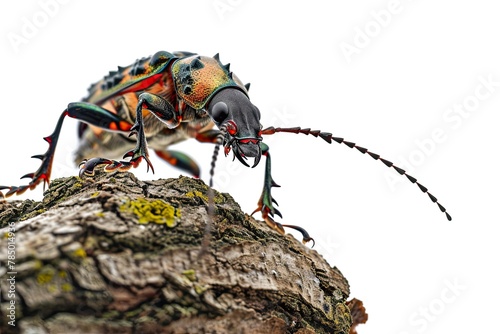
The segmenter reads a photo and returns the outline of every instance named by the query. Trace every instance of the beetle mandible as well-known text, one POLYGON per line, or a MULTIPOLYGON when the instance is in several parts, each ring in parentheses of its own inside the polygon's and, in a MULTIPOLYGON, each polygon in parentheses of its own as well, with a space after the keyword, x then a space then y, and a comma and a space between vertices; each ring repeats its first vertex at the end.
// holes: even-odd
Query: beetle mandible
POLYGON ((218 150, 222 145, 226 157, 232 149, 235 158, 248 167, 247 158, 254 158, 252 168, 258 164, 262 156, 266 156, 266 161, 263 190, 256 210, 252 213, 261 212, 263 219, 270 227, 283 234, 285 226, 302 232, 304 243, 313 240, 305 230, 299 226, 280 224, 273 219, 275 215, 282 217, 271 194, 272 187, 278 186, 271 176, 271 162, 269 148, 263 141, 263 136, 278 133, 299 133, 321 138, 328 143, 337 142, 366 154, 392 168, 416 185, 452 220, 446 210, 428 190, 406 171, 367 149, 323 131, 297 127, 290 128, 270 127, 264 129, 260 123, 260 110, 248 99, 249 84, 245 85, 230 71, 229 64, 223 66, 217 53, 214 57, 207 57, 188 52, 172 52, 160 51, 149 57, 139 59, 129 66, 119 67, 88 88, 88 95, 80 102, 70 103, 60 116, 53 133, 44 138, 50 146, 43 155, 32 156, 43 161, 37 172, 26 174, 21 178, 32 178, 26 186, 0 186, 0 190, 7 190, 5 195, 0 191, 0 197, 7 197, 33 189, 41 183, 48 185, 50 181, 52 163, 63 122, 66 116, 79 120, 78 133, 81 143, 76 152, 76 160, 80 161, 80 175, 93 176, 96 166, 103 166, 106 171, 125 171, 145 160, 148 168, 154 170, 149 158, 148 147, 153 149, 160 158, 196 177, 200 176, 200 169, 192 158, 181 152, 167 150, 168 146, 190 138, 215 144, 210 176, 211 187, 218 150), (97 155, 115 156, 126 151, 122 161, 98 157, 88 158, 97 155))

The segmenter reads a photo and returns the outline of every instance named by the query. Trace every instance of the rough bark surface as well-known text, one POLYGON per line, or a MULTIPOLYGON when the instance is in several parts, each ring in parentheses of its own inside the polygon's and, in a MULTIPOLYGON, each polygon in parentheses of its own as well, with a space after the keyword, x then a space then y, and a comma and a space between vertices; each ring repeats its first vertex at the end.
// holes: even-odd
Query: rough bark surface
POLYGON ((348 282, 336 268, 329 265, 315 250, 311 250, 289 235, 284 237, 244 213, 230 195, 216 192, 214 223, 209 249, 199 258, 199 253, 207 220, 207 187, 202 181, 186 177, 142 182, 129 173, 101 173, 90 179, 68 178, 54 180, 41 202, 27 201, 0 202, 0 278, 2 282, 0 331, 4 332, 51 333, 350 333, 351 315, 346 303, 349 292, 348 282), (5 281, 10 271, 15 271, 16 317, 15 328, 7 324, 6 309, 10 302, 8 298, 9 286, 5 281), (15 225, 15 268, 7 268, 8 224, 15 225))

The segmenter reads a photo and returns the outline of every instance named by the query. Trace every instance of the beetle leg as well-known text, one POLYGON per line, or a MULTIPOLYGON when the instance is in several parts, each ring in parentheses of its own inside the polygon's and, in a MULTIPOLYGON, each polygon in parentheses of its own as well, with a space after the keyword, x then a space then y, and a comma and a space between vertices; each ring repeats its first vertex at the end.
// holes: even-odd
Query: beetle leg
POLYGON ((168 129, 173 129, 177 127, 180 123, 180 118, 178 113, 172 105, 172 104, 165 99, 160 96, 145 92, 140 94, 137 106, 136 114, 136 125, 140 126, 138 123, 142 123, 142 116, 138 117, 140 112, 144 108, 151 112, 155 116, 162 122, 167 125, 168 129))
POLYGON ((154 174, 154 169, 149 159, 149 155, 147 147, 146 137, 144 131, 144 126, 142 110, 144 101, 141 97, 142 93, 137 104, 136 115, 136 120, 130 131, 129 137, 133 135, 137 136, 136 147, 132 150, 131 150, 124 154, 123 158, 129 157, 131 158, 125 166, 130 169, 129 164, 134 167, 138 167, 137 166, 144 157, 147 163, 147 170, 148 172, 150 167, 154 174))
POLYGON ((284 235, 285 234, 284 227, 292 228, 298 231, 304 236, 302 241, 304 244, 312 240, 314 245, 314 239, 310 237, 306 230, 298 226, 281 224, 276 222, 273 218, 275 214, 282 218, 282 216, 278 209, 273 206, 273 202, 277 207, 278 204, 271 194, 272 187, 280 187, 273 179, 271 175, 271 161, 268 144, 260 143, 262 154, 266 157, 266 161, 264 181, 264 187, 261 196, 259 200, 257 209, 252 212, 252 215, 257 212, 261 212, 262 217, 269 227, 284 235))
POLYGON ((218 137, 220 133, 220 131, 215 129, 210 129, 199 133, 198 132, 195 138, 198 141, 204 143, 217 143, 218 137))
MULTIPOLYGON (((136 123, 132 126, 130 136, 135 134, 137 137, 137 144, 134 150, 127 152, 123 157, 131 157, 130 163, 131 163, 135 166, 144 158, 151 169, 154 173, 153 167, 149 159, 146 138, 144 131, 143 109, 146 109, 154 115, 170 129, 176 128, 180 123, 180 118, 174 107, 168 101, 161 97, 150 93, 145 92, 139 95, 139 98, 136 111, 136 123)), ((188 157, 184 155, 184 162, 189 163, 185 158, 188 157)))
POLYGON ((192 158, 185 154, 181 152, 172 150, 167 150, 161 151, 156 149, 155 152, 161 159, 174 166, 189 173, 198 179, 200 176, 200 169, 198 165, 192 158))
POLYGON ((64 119, 68 111, 64 111, 61 115, 52 134, 43 139, 49 143, 49 149, 42 155, 35 155, 31 158, 38 158, 43 161, 37 171, 22 176, 21 179, 25 178, 29 178, 33 179, 27 185, 17 186, 0 186, 0 190, 8 190, 5 195, 0 192, 1 197, 8 197, 15 194, 19 195, 23 193, 28 189, 33 189, 43 181, 45 191, 45 185, 49 185, 52 163, 57 143, 64 119))
POLYGON ((118 131, 123 132, 130 131, 130 135, 137 134, 137 144, 135 149, 126 153, 124 157, 131 157, 131 161, 119 161, 103 158, 93 158, 89 160, 84 160, 80 165, 80 176, 84 175, 93 176, 95 167, 101 165, 105 165, 105 171, 113 171, 115 170, 124 171, 137 166, 144 157, 148 164, 148 169, 152 166, 149 160, 145 140, 142 121, 142 112, 140 112, 136 118, 136 123, 132 125, 115 114, 99 106, 83 102, 69 104, 68 108, 69 116, 76 118, 82 121, 101 128, 112 131, 118 131), (109 121, 115 119, 114 123, 109 121))
MULTIPOLYGON (((117 170, 122 171, 130 169, 132 167, 137 167, 143 158, 147 162, 148 172, 150 167, 154 174, 153 166, 149 159, 149 155, 144 128, 143 113, 143 108, 150 112, 166 125, 170 129, 177 127, 181 122, 173 106, 166 100, 159 96, 145 92, 139 95, 136 111, 136 120, 130 129, 130 136, 137 135, 136 147, 124 154, 123 158, 129 157, 130 161, 118 161, 100 158, 96 158, 89 160, 84 160, 80 166, 81 170, 79 175, 84 175, 93 176, 95 167, 101 165, 105 165, 105 171, 112 171, 117 170)), ((190 161, 184 160, 188 165, 190 161)))
MULTIPOLYGON (((162 151, 156 150, 155 153, 162 159, 168 163, 176 167, 189 173, 198 178, 200 177, 200 169, 196 162, 192 158, 185 154, 181 152, 170 150, 162 151)), ((197 133, 195 139, 200 142, 211 143, 216 143, 220 132, 219 130, 211 129, 205 131, 197 133)))
POLYGON ((79 120, 85 123, 110 131, 126 132, 131 130, 132 125, 128 122, 116 114, 97 105, 85 102, 75 102, 68 104, 67 113, 68 116, 79 120))
POLYGON ((271 191, 271 187, 280 187, 273 179, 271 175, 271 159, 269 151, 269 147, 265 144, 261 142, 262 155, 266 156, 266 161, 264 181, 264 187, 260 198, 258 202, 258 206, 256 210, 252 214, 252 215, 260 210, 264 219, 269 215, 273 218, 275 213, 282 218, 281 214, 275 207, 274 209, 273 203, 278 205, 276 201, 272 198, 271 191))
MULTIPOLYGON (((8 197, 15 194, 19 195, 23 193, 28 189, 32 190, 41 183, 43 182, 44 186, 49 185, 52 165, 57 144, 64 119, 67 116, 80 120, 86 123, 94 125, 108 130, 119 131, 127 131, 131 129, 131 124, 109 111, 93 104, 82 102, 70 103, 67 108, 60 116, 52 134, 43 139, 49 143, 49 149, 42 155, 34 155, 33 158, 37 158, 43 160, 37 171, 25 175, 20 178, 29 178, 33 179, 27 185, 17 186, 0 186, 0 190, 8 190, 4 197, 8 197)), ((0 197, 4 196, 0 191, 0 197)))

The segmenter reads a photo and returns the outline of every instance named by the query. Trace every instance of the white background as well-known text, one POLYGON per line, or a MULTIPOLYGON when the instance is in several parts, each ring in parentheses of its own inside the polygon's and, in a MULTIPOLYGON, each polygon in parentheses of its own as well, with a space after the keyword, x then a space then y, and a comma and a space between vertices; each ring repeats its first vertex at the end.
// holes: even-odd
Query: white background
MULTIPOLYGON (((497 157, 500 98, 500 49, 498 9, 492 1, 333 1, 259 1, 237 0, 175 1, 70 1, 51 8, 51 15, 44 14, 43 1, 3 1, 0 6, 1 48, 1 88, 0 185, 20 185, 19 177, 38 168, 38 161, 29 156, 45 152, 47 145, 41 138, 50 134, 67 103, 80 100, 86 93, 86 88, 118 65, 128 65, 136 59, 161 50, 187 50, 210 56, 218 52, 244 82, 251 82, 251 100, 261 109, 263 126, 301 126, 325 130, 363 146, 408 170, 434 194, 454 217, 452 222, 415 186, 386 166, 343 145, 329 145, 321 140, 292 134, 280 134, 267 138, 273 159, 273 178, 283 187, 273 190, 286 223, 304 226, 316 240, 316 249, 349 279, 352 296, 363 300, 370 317, 367 324, 359 327, 360 334, 467 333, 490 332, 499 310, 498 229, 499 161, 497 157), (461 118, 447 110, 466 103, 471 111, 461 118), (346 56, 340 46, 357 47, 357 53, 346 56), (434 131, 442 132, 438 143, 428 144, 434 131), (481 83, 481 77, 497 83, 488 90, 481 83), (26 31, 27 22, 38 25, 37 31, 26 31), (394 11, 389 18, 382 13, 390 7, 394 11), (402 179, 393 186, 387 179, 402 179), (416 142, 427 143, 422 150, 416 142), (368 29, 369 37, 360 35, 368 29)), ((246 212, 253 212, 263 183, 264 162, 252 171, 220 155, 216 173, 218 190, 231 193, 246 212)), ((72 162, 72 152, 76 146, 76 121, 67 118, 57 152, 52 178, 77 174, 72 162)), ((195 157, 202 167, 202 177, 206 182, 213 146, 192 141, 174 147, 195 157)), ((134 172, 142 179, 177 177, 179 172, 154 158, 155 175, 145 173, 145 164, 134 172)), ((40 199, 43 192, 39 188, 21 197, 40 199)))

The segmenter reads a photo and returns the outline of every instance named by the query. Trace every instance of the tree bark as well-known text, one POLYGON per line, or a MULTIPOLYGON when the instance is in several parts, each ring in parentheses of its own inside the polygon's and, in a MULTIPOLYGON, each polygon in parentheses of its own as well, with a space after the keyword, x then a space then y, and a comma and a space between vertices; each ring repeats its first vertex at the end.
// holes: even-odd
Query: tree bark
POLYGON ((27 201, 0 201, 0 260, 2 332, 59 333, 350 333, 352 318, 346 300, 349 295, 349 285, 338 269, 329 265, 316 251, 304 246, 290 235, 283 236, 244 213, 229 194, 214 192, 215 209, 209 247, 204 252, 200 252, 208 216, 208 188, 202 181, 186 177, 142 182, 129 173, 98 173, 94 178, 82 180, 76 177, 54 180, 41 202, 27 201))

